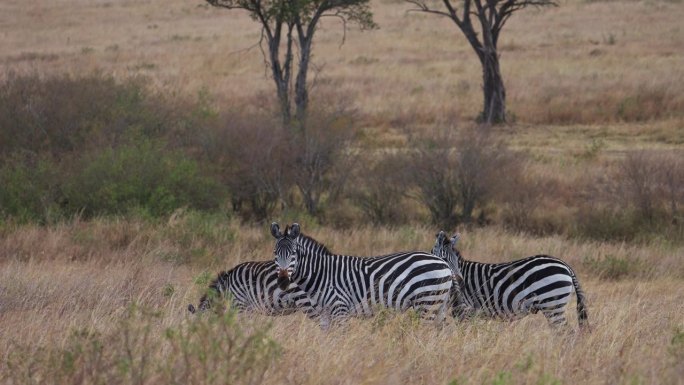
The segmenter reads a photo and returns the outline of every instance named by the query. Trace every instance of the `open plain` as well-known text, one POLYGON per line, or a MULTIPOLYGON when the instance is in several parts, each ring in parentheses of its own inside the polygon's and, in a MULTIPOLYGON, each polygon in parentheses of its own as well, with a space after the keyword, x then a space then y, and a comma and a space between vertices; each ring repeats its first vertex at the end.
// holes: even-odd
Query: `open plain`
MULTIPOLYGON (((302 314, 273 318, 252 315, 190 316, 185 307, 196 302, 216 273, 243 261, 272 259, 273 242, 266 224, 242 221, 229 212, 203 213, 182 209, 167 217, 107 216, 39 224, 0 219, 0 383, 111 384, 199 384, 222 383, 341 384, 684 384, 684 246, 681 239, 664 234, 621 240, 574 236, 571 231, 552 234, 512 231, 501 223, 462 229, 462 254, 476 261, 501 262, 541 253, 558 256, 574 267, 587 295, 590 332, 579 332, 572 301, 567 329, 551 330, 540 313, 512 323, 478 319, 436 327, 407 314, 382 313, 371 319, 353 321, 325 332, 302 314)), ((569 199, 587 199, 563 189, 590 175, 609 174, 629 152, 645 150, 684 158, 684 4, 679 0, 606 1, 567 0, 550 9, 528 9, 513 16, 500 41, 501 62, 512 122, 496 130, 510 147, 528 156, 527 172, 556 180, 558 196, 545 196, 535 215, 551 212, 557 228, 574 228, 569 199)), ((31 0, 0 1, 0 77, 104 73, 121 80, 143 75, 155 90, 169 97, 208 95, 219 111, 262 111, 273 102, 273 86, 258 45, 259 27, 244 13, 212 8, 196 0, 31 0)), ((407 11, 411 6, 397 1, 375 0, 370 3, 380 29, 360 32, 350 24, 345 34, 336 19, 325 19, 314 45, 313 105, 340 103, 354 111, 359 131, 355 146, 365 152, 406 147, 406 132, 438 126, 470 126, 481 107, 481 76, 478 61, 452 22, 407 11)), ((414 202, 414 213, 404 225, 373 226, 354 213, 341 229, 332 221, 323 224, 299 211, 283 211, 276 220, 301 221, 304 230, 338 253, 374 256, 400 250, 430 250, 437 230, 414 202)))

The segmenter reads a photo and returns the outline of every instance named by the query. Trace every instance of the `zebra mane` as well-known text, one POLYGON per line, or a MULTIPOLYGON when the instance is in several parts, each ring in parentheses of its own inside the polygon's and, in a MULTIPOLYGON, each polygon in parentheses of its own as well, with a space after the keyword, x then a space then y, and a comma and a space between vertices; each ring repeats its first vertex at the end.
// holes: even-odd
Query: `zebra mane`
POLYGON ((466 261, 466 260, 463 256, 458 249, 454 248, 450 250, 459 260, 466 261))
POLYGON ((458 248, 456 248, 456 242, 460 239, 460 235, 457 233, 451 239, 447 238, 446 237, 443 241, 443 246, 446 247, 449 253, 453 253, 453 255, 457 257, 457 259, 462 261, 466 261, 466 260, 460 252, 458 248))
POLYGON ((334 255, 327 247, 318 241, 311 237, 301 232, 297 240, 300 245, 305 248, 311 249, 312 248, 319 252, 324 253, 330 255, 334 255))

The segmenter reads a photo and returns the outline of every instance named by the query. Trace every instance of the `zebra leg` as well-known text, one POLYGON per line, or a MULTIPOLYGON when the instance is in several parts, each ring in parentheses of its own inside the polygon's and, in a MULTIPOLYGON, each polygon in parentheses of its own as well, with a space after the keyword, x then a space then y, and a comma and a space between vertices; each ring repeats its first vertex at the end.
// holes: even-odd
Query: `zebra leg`
POLYGON ((328 331, 331 325, 332 321, 331 317, 330 310, 326 308, 327 309, 322 309, 319 313, 319 324, 321 329, 325 331, 328 331))
POLYGON ((567 323, 565 315, 565 303, 547 307, 543 307, 543 303, 539 308, 546 318, 549 323, 550 327, 557 327, 566 325, 567 323))
POLYGON ((441 294, 430 296, 432 298, 424 298, 412 301, 410 307, 416 311, 420 318, 425 320, 434 321, 438 324, 442 324, 446 317, 448 309, 451 308, 451 303, 449 293, 448 291, 441 294))
POLYGON ((332 304, 334 305, 324 307, 319 314, 320 319, 319 323, 322 330, 327 331, 334 325, 339 325, 345 322, 349 317, 349 309, 344 305, 336 304, 332 304))

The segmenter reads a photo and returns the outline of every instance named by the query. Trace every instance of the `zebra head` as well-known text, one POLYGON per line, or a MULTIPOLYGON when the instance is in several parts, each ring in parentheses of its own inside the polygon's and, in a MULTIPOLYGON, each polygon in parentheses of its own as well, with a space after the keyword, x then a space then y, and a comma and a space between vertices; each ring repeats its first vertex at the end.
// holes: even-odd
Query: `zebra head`
POLYGON ((440 231, 436 236, 435 244, 432 249, 431 253, 445 260, 452 271, 453 278, 460 283, 463 279, 460 266, 461 255, 455 247, 457 242, 460 238, 459 234, 455 234, 450 240, 444 231, 440 231))
POLYGON ((300 234, 300 225, 294 222, 290 228, 286 226, 284 234, 281 232, 278 224, 275 221, 271 226, 271 232, 276 241, 274 251, 276 267, 278 278, 277 282, 281 290, 286 290, 289 286, 292 280, 292 276, 296 268, 298 257, 298 247, 296 241, 300 234))

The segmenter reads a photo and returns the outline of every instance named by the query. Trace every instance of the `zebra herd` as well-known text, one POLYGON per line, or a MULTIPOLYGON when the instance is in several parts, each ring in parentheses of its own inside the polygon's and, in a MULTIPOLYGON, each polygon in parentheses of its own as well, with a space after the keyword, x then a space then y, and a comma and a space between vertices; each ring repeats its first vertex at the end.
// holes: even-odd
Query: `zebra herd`
POLYGON ((465 260, 457 249, 458 235, 450 238, 442 231, 438 233, 431 252, 411 251, 371 257, 362 257, 333 254, 325 245, 302 233, 297 222, 282 231, 277 223, 272 223, 271 233, 275 239, 274 260, 243 263, 226 272, 221 272, 201 299, 197 308, 190 303, 188 310, 192 313, 204 311, 230 297, 230 304, 239 311, 258 312, 269 315, 284 315, 302 311, 310 318, 319 320, 322 329, 351 317, 370 317, 379 309, 386 308, 402 311, 412 308, 424 319, 442 322, 448 313, 460 320, 477 316, 507 320, 514 320, 540 311, 552 326, 566 324, 565 310, 573 290, 577 297, 577 311, 580 328, 588 325, 585 296, 571 267, 559 259, 545 255, 538 255, 496 265, 465 260))

